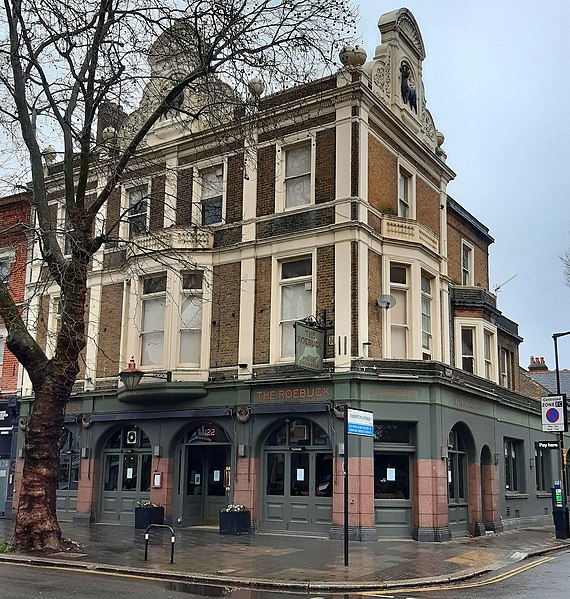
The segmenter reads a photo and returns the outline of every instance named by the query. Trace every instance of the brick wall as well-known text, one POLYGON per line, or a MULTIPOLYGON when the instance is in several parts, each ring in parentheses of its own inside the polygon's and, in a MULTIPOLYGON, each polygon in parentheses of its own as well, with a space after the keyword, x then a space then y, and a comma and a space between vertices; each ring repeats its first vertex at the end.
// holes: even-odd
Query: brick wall
POLYGON ((243 206, 243 154, 233 155, 228 158, 227 177, 226 206, 226 223, 237 222, 242 220, 243 206))
POLYGON ((257 193, 257 217, 273 214, 275 210, 275 197, 276 183, 275 179, 276 175, 275 169, 276 165, 276 147, 274 145, 258 149, 257 193))
POLYGON ((451 209, 448 213, 448 246, 449 268, 449 275, 454 283, 461 284, 461 240, 464 239, 470 243, 474 248, 473 265, 474 263, 474 285, 489 289, 488 262, 488 246, 486 241, 483 241, 473 228, 467 223, 458 217, 451 209))
MULTIPOLYGON (((121 188, 116 188, 111 193, 107 201, 106 231, 107 234, 117 238, 119 233, 118 226, 116 228, 115 226, 120 217, 121 188)), ((117 244, 115 243, 108 244, 107 242, 106 247, 111 247, 117 244)))
POLYGON ((358 276, 359 272, 358 242, 353 241, 351 244, 351 353, 352 357, 356 357, 360 356, 360 350, 358 340, 358 328, 359 320, 358 301, 359 280, 358 276))
POLYGON ((421 178, 416 175, 416 220, 427 226, 440 236, 440 215, 441 211, 440 204, 439 192, 435 190, 430 186, 421 178))
POLYGON ((379 211, 393 214, 397 214, 398 170, 396 156, 392 153, 379 141, 371 135, 369 135, 368 142, 369 161, 368 168, 368 190, 369 202, 375 209, 379 211))
POLYGON ((256 259, 255 303, 254 332, 254 364, 269 363, 270 323, 271 291, 271 258, 268 257, 256 259))
POLYGON ((177 192, 176 215, 176 224, 179 226, 185 226, 192 223, 192 199, 193 177, 193 169, 191 168, 179 171, 177 179, 177 192))
POLYGON ((236 366, 238 361, 239 335, 240 292, 241 284, 241 264, 237 262, 214 267, 213 272, 212 315, 211 342, 210 367, 215 368, 231 366, 236 366))
POLYGON ((117 283, 109 285, 103 286, 101 296, 101 323, 99 333, 97 355, 97 365, 96 374, 97 378, 111 377, 116 376, 120 369, 119 359, 120 357, 120 343, 122 319, 123 289, 123 283, 117 283))
MULTIPOLYGON (((359 176, 360 172, 359 147, 359 133, 360 131, 358 122, 353 122, 351 128, 351 195, 356 198, 359 194, 359 176)), ((353 107, 353 116, 356 116, 355 111, 356 107, 353 107)))
POLYGON ((156 232, 161 231, 164 227, 164 214, 165 192, 165 175, 161 175, 152 179, 150 203, 149 231, 156 232))
MULTIPOLYGON (((317 311, 326 310, 326 319, 334 321, 335 317, 335 255, 334 246, 328 246, 317 249, 317 280, 316 301, 317 311)), ((329 347, 325 338, 325 357, 334 357, 334 347, 329 347)), ((331 329, 330 334, 333 334, 331 329)))
POLYGON ((369 292, 368 301, 369 305, 368 320, 368 342, 372 343, 368 347, 368 356, 372 358, 382 358, 382 331, 384 311, 376 305, 376 300, 382 293, 382 256, 370 250, 368 251, 368 276, 369 292))
POLYGON ((316 133, 316 162, 315 185, 315 203, 320 203, 335 200, 336 153, 336 129, 327 129, 316 133))

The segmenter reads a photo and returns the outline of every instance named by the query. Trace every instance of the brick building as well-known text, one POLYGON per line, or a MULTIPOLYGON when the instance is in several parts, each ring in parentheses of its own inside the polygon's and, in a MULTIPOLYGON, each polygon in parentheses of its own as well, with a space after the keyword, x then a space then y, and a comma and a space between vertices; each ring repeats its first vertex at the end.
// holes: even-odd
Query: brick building
MULTIPOLYGON (((485 226, 446 193, 453 175, 425 100, 422 73, 425 47, 413 14, 403 8, 380 17, 381 43, 368 63, 359 49, 342 53, 346 66, 333 75, 298 88, 259 98, 253 133, 241 138, 234 120, 221 127, 173 111, 152 129, 130 175, 102 212, 99 226, 108 227, 124 212, 117 243, 108 243, 95 260, 89 285, 89 339, 79 380, 67 411, 58 494, 60 517, 80 522, 131 522, 137 500, 164 504, 168 521, 183 526, 217 523, 218 511, 231 502, 248 506, 255 529, 339 536, 343 517, 343 453, 349 451, 351 476, 349 514, 351 535, 358 539, 393 536, 432 541, 544 520, 550 509, 549 489, 557 464, 548 453, 535 454, 534 441, 541 438, 539 403, 520 392, 518 326, 497 309, 495 296, 489 292, 488 249, 493 240, 485 226), (316 372, 295 366, 295 322, 312 316, 325 326, 323 370, 316 372), (374 412, 374 438, 351 438, 347 449, 343 445, 344 405, 374 412), (131 356, 145 375, 133 390, 117 383, 131 356)), ((44 280, 38 267, 30 285, 30 320, 48 353, 58 324, 58 290, 44 280)), ((65 244, 65 212, 56 190, 62 167, 51 164, 52 207, 65 244)), ((111 129, 102 119, 98 131, 108 137, 135 125, 145 101, 130 115, 119 114, 111 129)), ((29 386, 20 401, 23 416, 30 412, 29 386)), ((90 184, 94 194, 101 183, 95 170, 90 184)), ((168 66, 151 64, 154 75, 168 66)))
MULTIPOLYGON (((6 347, 6 328, 0 318, 0 517, 12 510, 12 493, 17 432, 17 398, 21 390, 22 370, 14 355, 6 347)), ((24 298, 26 279, 28 272, 28 239, 26 233, 26 226, 30 221, 30 207, 27 195, 22 193, 0 198, 0 279, 9 280, 9 288, 12 296, 18 305, 22 305, 24 298)))

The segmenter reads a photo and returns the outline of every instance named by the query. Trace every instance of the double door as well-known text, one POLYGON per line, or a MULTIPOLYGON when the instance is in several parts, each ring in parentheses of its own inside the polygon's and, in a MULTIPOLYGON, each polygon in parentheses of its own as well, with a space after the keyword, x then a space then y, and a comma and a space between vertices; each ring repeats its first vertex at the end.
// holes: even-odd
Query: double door
POLYGON ((181 492, 181 509, 182 525, 218 525, 220 510, 228 505, 230 488, 230 447, 225 445, 196 445, 189 444, 184 448, 182 470, 184 474, 181 492))
POLYGON ((104 451, 104 464, 102 498, 100 518, 102 522, 108 522, 129 524, 134 523, 134 512, 137 502, 144 502, 149 500, 150 496, 152 457, 150 452, 145 452, 125 450, 121 451, 104 451))
POLYGON ((263 496, 263 529, 268 530, 285 530, 293 532, 310 532, 327 534, 332 523, 333 461, 332 452, 288 450, 277 451, 269 450, 264 453, 264 466, 265 486, 263 496))

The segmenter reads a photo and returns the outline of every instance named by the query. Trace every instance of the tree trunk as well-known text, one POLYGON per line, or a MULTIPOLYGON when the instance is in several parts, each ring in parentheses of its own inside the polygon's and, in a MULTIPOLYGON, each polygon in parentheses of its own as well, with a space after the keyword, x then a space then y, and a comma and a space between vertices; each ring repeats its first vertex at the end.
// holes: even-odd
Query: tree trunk
POLYGON ((67 399, 64 389, 56 389, 50 376, 43 387, 36 395, 32 414, 28 422, 26 434, 24 466, 13 543, 16 548, 24 551, 37 550, 58 551, 64 548, 61 530, 58 523, 56 513, 56 492, 59 464, 59 441, 64 422, 65 407, 67 399))

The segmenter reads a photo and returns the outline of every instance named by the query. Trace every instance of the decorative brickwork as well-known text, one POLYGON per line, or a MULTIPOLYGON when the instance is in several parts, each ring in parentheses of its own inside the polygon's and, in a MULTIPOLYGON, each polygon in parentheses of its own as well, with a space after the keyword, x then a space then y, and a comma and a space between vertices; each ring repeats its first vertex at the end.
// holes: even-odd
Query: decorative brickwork
MULTIPOLYGON (((359 196, 359 186, 360 166, 359 153, 360 133, 359 122, 354 122, 351 126, 351 194, 354 198, 359 196)), ((354 111, 355 107, 353 107, 353 113, 354 111)))
POLYGON ((263 239, 272 238, 278 235, 287 235, 292 233, 305 231, 316 228, 334 224, 334 209, 332 208, 326 208, 303 211, 276 217, 270 220, 258 223, 257 228, 257 235, 258 239, 263 239))
POLYGON ((235 366, 238 360, 239 334, 240 293, 241 281, 241 263, 232 263, 214 267, 213 274, 211 347, 210 366, 216 368, 231 366, 235 366))

